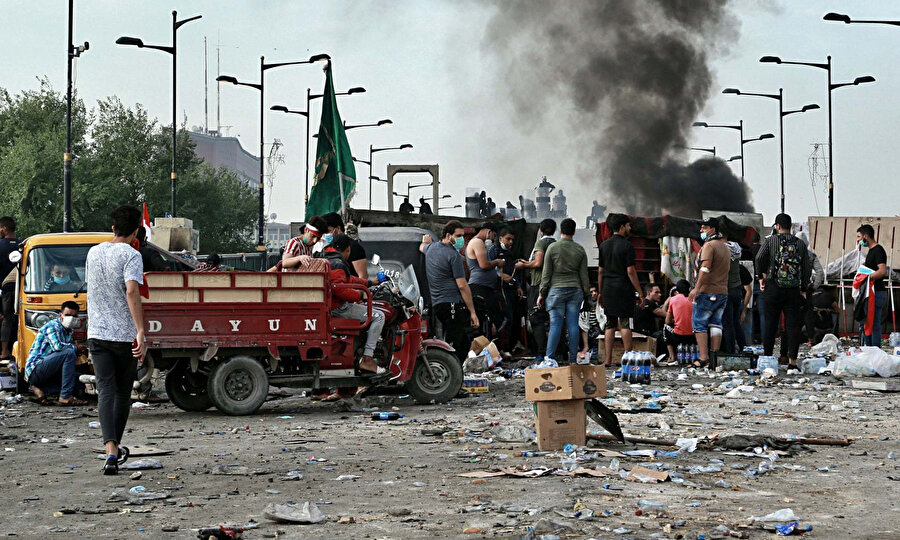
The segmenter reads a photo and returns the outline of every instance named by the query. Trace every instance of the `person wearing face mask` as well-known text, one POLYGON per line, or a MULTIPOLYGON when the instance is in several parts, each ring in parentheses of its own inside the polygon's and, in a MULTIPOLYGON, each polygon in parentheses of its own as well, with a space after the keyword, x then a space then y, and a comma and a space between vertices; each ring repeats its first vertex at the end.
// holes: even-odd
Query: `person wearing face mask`
POLYGON ((52 265, 50 275, 44 285, 44 291, 49 292, 70 292, 79 290, 82 286, 82 282, 73 276, 73 269, 68 265, 56 263, 52 265))
POLYGON ((308 264, 312 257, 314 247, 326 231, 327 225, 323 218, 319 216, 312 216, 306 223, 302 234, 289 240, 285 247, 282 256, 282 271, 289 272, 295 272, 299 270, 301 266, 308 264))
POLYGON ((494 326, 490 330, 492 334, 501 326, 503 317, 500 307, 500 301, 498 292, 499 280, 497 269, 504 266, 505 261, 496 257, 497 247, 493 244, 497 234, 497 225, 492 222, 485 222, 479 229, 475 237, 470 240, 465 250, 466 260, 470 275, 468 283, 474 297, 479 297, 483 300, 477 304, 475 308, 483 310, 478 313, 479 318, 488 317, 494 326))
POLYGON ((888 301, 888 293, 886 289, 884 279, 888 272, 887 265, 888 259, 885 249, 876 241, 874 228, 870 225, 864 224, 857 229, 857 238, 859 247, 868 249, 864 265, 874 271, 868 278, 874 285, 875 296, 874 307, 874 316, 870 336, 865 333, 865 325, 861 325, 862 344, 868 346, 880 346, 881 340, 881 322, 883 310, 888 301))
POLYGON ((699 367, 709 367, 710 352, 717 352, 720 348, 722 340, 723 315, 727 301, 729 272, 731 267, 731 255, 728 247, 719 231, 720 224, 716 218, 707 218, 700 223, 700 236, 704 243, 699 256, 699 269, 697 282, 688 295, 693 304, 692 325, 700 354, 699 367))
POLYGON ((81 386, 76 369, 77 354, 84 349, 73 343, 72 337, 74 322, 79 312, 79 305, 73 301, 67 301, 62 304, 59 317, 48 322, 40 328, 29 352, 24 371, 25 380, 31 385, 32 391, 38 399, 43 400, 46 395, 59 393, 59 403, 63 405, 84 405, 88 403, 73 396, 74 392, 81 386))
POLYGON ((425 235, 418 249, 425 255, 426 277, 428 282, 432 310, 444 329, 444 339, 454 347, 457 357, 462 361, 466 359, 470 346, 470 342, 466 329, 467 324, 473 328, 479 327, 479 319, 474 308, 472 294, 466 279, 464 265, 460 252, 465 245, 464 228, 460 222, 453 220, 444 225, 440 242, 433 242, 430 235, 425 235))
MULTIPOLYGON (((365 249, 358 239, 351 237, 351 251, 347 262, 349 263, 351 276, 363 279, 369 279, 368 273, 367 254, 365 249)), ((347 234, 344 222, 338 213, 332 212, 322 216, 326 224, 326 234, 322 237, 323 249, 332 243, 334 237, 339 234, 347 234)))

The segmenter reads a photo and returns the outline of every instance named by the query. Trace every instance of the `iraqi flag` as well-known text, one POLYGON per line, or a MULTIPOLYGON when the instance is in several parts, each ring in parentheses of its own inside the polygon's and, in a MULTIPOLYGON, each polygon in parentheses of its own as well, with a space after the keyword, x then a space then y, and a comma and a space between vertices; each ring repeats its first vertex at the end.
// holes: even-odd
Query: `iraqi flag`
POLYGON ((143 201, 142 210, 142 225, 145 229, 146 233, 146 239, 149 243, 151 240, 151 228, 149 215, 147 203, 143 201))
POLYGON ((853 281, 853 296, 855 300, 854 311, 854 319, 858 322, 863 322, 863 331, 865 336, 871 336, 874 329, 875 305, 875 300, 874 281, 870 278, 874 270, 861 265, 853 281))

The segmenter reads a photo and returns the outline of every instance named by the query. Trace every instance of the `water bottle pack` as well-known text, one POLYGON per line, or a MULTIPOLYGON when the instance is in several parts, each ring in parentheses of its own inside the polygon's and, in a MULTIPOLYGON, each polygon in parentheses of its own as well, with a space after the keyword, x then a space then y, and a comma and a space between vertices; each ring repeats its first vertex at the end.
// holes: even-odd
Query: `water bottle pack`
POLYGON ((628 351, 623 354, 622 361, 622 381, 631 384, 649 384, 651 380, 651 367, 654 357, 652 353, 648 351, 628 351))

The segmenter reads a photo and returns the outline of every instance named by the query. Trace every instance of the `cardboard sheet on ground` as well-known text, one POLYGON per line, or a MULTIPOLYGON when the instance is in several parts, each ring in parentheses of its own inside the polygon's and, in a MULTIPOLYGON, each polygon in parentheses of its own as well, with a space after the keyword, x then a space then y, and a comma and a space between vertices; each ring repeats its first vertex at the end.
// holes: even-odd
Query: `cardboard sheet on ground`
MULTIPOLYGON (((132 445, 128 447, 130 452, 129 457, 160 456, 170 455, 174 453, 172 450, 164 450, 157 447, 141 445, 132 445)), ((106 449, 101 447, 96 447, 91 449, 93 453, 102 454, 106 454, 106 449)))
POLYGON ((503 468, 496 471, 474 471, 458 474, 458 476, 468 478, 486 478, 506 476, 529 478, 534 478, 546 475, 554 471, 548 468, 520 469, 509 467, 511 468, 503 468))
POLYGON ((634 466, 625 478, 625 479, 633 482, 650 483, 664 482, 668 480, 669 476, 668 472, 654 470, 638 466, 634 466))

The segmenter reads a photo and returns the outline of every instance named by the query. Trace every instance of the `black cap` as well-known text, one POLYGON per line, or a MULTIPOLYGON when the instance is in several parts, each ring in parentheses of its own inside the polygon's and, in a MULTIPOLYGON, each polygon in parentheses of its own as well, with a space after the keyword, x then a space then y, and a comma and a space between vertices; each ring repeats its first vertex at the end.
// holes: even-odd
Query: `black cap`
POLYGON ((706 226, 714 228, 718 231, 719 229, 719 222, 717 218, 711 217, 701 220, 699 223, 700 226, 706 226))
POLYGON ((348 235, 344 234, 336 234, 333 238, 331 244, 328 246, 339 252, 345 250, 351 246, 351 239, 348 235))

